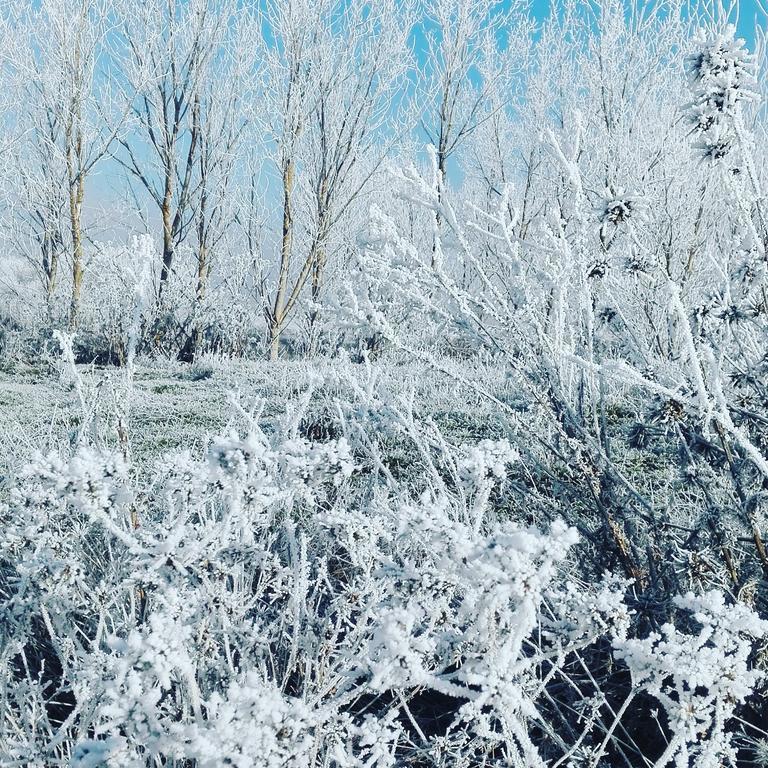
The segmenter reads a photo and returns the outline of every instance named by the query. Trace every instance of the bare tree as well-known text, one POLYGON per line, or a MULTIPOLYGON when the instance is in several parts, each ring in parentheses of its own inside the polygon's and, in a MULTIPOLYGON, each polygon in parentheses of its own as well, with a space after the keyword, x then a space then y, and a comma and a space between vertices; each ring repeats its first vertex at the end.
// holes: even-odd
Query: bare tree
POLYGON ((194 186, 192 197, 195 237, 196 271, 194 323, 192 345, 195 356, 200 352, 203 339, 204 323, 202 315, 216 251, 222 244, 237 216, 236 184, 241 183, 252 185, 253 179, 237 171, 242 161, 242 145, 249 121, 247 105, 252 87, 254 62, 258 43, 253 33, 259 33, 249 17, 241 16, 236 19, 228 19, 210 62, 210 74, 198 85, 197 107, 198 152, 193 176, 194 186))
MULTIPOLYGON (((277 43, 267 53, 267 94, 279 116, 268 128, 276 149, 282 189, 282 229, 277 286, 267 311, 271 359, 278 358, 280 337, 307 283, 311 281, 311 297, 315 306, 320 297, 330 238, 388 153, 394 134, 385 135, 396 106, 393 100, 407 70, 407 37, 410 27, 410 13, 404 3, 382 2, 373 7, 363 2, 325 2, 313 5, 303 0, 277 0, 269 4, 267 17, 277 43), (294 265, 296 221, 295 196, 298 181, 306 195, 303 254, 294 265)), ((309 315, 313 326, 317 314, 309 315)))
POLYGON ((123 12, 122 28, 127 50, 122 66, 123 86, 127 94, 137 94, 131 105, 135 131, 120 140, 122 151, 115 157, 148 194, 159 213, 162 227, 162 258, 157 295, 160 301, 172 271, 175 252, 194 226, 194 192, 196 184, 196 168, 201 161, 201 122, 209 107, 204 101, 217 86, 209 69, 234 4, 224 0, 217 2, 206 0, 151 0, 139 9, 135 3, 126 3, 123 12), (202 88, 206 77, 211 77, 208 92, 202 88))
POLYGON ((14 250, 30 264, 40 279, 49 321, 55 321, 54 297, 59 281, 59 262, 64 257, 67 237, 65 216, 66 200, 66 172, 61 151, 61 127, 51 98, 47 98, 40 79, 31 75, 34 69, 28 19, 22 9, 9 5, 3 18, 8 34, 3 46, 3 81, 6 86, 3 94, 26 106, 6 115, 5 134, 16 139, 8 142, 6 151, 4 185, 5 236, 14 250))
MULTIPOLYGON (((427 98, 421 126, 437 154, 438 194, 442 198, 449 160, 468 137, 496 110, 504 107, 504 97, 491 104, 491 97, 500 94, 500 85, 508 73, 501 67, 492 65, 498 62, 498 50, 515 15, 523 13, 523 4, 515 1, 502 10, 496 0, 438 0, 425 4, 426 61, 423 67, 424 81, 420 88, 427 98)), ((436 216, 436 226, 440 226, 440 212, 436 216)), ((433 250, 433 265, 436 254, 433 250)))
POLYGON ((66 223, 65 219, 66 201, 66 181, 64 173, 52 150, 57 138, 57 126, 52 122, 48 124, 50 135, 35 133, 31 146, 32 152, 14 157, 17 172, 18 200, 14 211, 17 225, 9 228, 10 238, 18 253, 23 254, 40 275, 49 322, 55 322, 56 316, 55 298, 59 275, 59 264, 65 252, 66 223))
POLYGON ((77 325, 82 293, 86 238, 83 215, 88 178, 99 161, 103 159, 122 126, 126 111, 113 96, 108 82, 109 36, 111 13, 109 5, 101 0, 79 0, 74 5, 60 0, 46 0, 38 6, 29 5, 15 18, 21 42, 17 47, 16 68, 23 84, 21 94, 25 107, 19 114, 25 139, 16 155, 22 191, 21 215, 39 246, 45 291, 49 306, 56 289, 61 257, 66 250, 71 260, 71 291, 68 314, 69 327, 77 325))
MULTIPOLYGON (((313 44, 312 23, 322 10, 320 6, 314 10, 306 0, 271 0, 265 14, 276 44, 266 51, 265 98, 271 100, 267 113, 267 127, 280 177, 282 215, 277 284, 271 304, 265 308, 269 332, 270 359, 278 359, 280 336, 294 300, 290 302, 289 281, 293 249, 294 227, 293 201, 299 140, 303 130, 310 101, 310 84, 311 68, 308 55, 313 44)), ((296 281, 303 286, 308 273, 306 273, 296 281)))

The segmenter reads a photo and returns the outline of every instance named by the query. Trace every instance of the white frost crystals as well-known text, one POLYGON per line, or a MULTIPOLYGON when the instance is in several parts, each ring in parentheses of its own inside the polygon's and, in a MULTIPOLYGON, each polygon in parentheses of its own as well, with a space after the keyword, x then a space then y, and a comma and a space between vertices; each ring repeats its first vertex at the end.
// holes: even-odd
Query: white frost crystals
POLYGON ((737 706, 753 693, 765 674, 749 664, 755 639, 765 642, 768 635, 768 622, 762 620, 751 610, 740 604, 728 605, 721 592, 710 592, 700 596, 689 593, 674 600, 681 612, 688 612, 698 629, 686 632, 669 623, 661 627, 660 633, 653 633, 646 638, 617 641, 614 645, 617 657, 624 660, 629 667, 635 684, 655 697, 664 708, 675 735, 656 765, 660 768, 672 762, 677 766, 695 765, 710 768, 736 764, 737 752, 727 727, 737 706))
POLYGON ((315 741, 314 728, 319 725, 317 717, 301 699, 284 696, 276 686, 264 683, 256 672, 250 672, 242 683, 233 682, 224 697, 215 693, 207 703, 207 720, 181 729, 181 752, 185 757, 195 759, 200 768, 217 768, 222 765, 231 765, 240 768, 277 767, 298 768, 310 764, 313 745, 315 741))
MULTIPOLYGON (((718 592, 678 599, 679 615, 655 634, 636 640, 630 581, 607 574, 592 585, 573 579, 571 564, 582 545, 574 528, 559 518, 520 522, 499 506, 501 492, 522 462, 506 438, 437 445, 434 424, 419 424, 394 411, 388 417, 402 448, 412 441, 407 484, 395 482, 372 441, 386 422, 377 414, 367 435, 347 430, 324 442, 310 442, 297 428, 300 418, 263 431, 253 418, 247 436, 216 437, 200 459, 187 451, 163 458, 152 481, 144 481, 122 458, 84 446, 68 461, 55 454, 33 461, 1 514, 0 671, 7 695, 0 725, 0 753, 16 764, 81 768, 143 768, 160 764, 260 768, 401 768, 428 756, 440 768, 453 768, 471 754, 489 764, 528 768, 590 756, 596 766, 613 755, 612 736, 633 698, 643 690, 663 703, 672 737, 658 767, 695 755, 700 761, 735 755, 731 741, 735 708, 763 682, 751 658, 755 639, 764 636, 767 625, 744 605, 729 605, 718 592), (624 705, 595 679, 608 660, 623 689, 624 705), (568 741, 553 729, 558 708, 580 713, 568 741)), ((368 424, 359 410, 359 431, 368 424)))
POLYGON ((729 25, 724 31, 711 38, 700 32, 695 42, 698 50, 687 58, 686 62, 690 85, 694 100, 689 106, 689 117, 698 136, 697 147, 705 158, 716 161, 726 157, 737 140, 741 138, 740 105, 758 100, 755 58, 745 49, 744 40, 735 37, 735 28, 729 25))

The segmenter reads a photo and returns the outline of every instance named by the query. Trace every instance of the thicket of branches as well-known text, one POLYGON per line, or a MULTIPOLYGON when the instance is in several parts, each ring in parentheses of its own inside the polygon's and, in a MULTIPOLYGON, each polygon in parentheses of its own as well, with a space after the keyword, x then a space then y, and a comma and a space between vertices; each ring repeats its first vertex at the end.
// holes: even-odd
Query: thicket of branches
MULTIPOLYGON (((729 766, 765 764, 765 581, 753 576, 760 563, 750 538, 737 539, 740 510, 721 508, 716 524, 734 540, 728 544, 687 513, 697 507, 643 509, 642 487, 610 491, 617 466, 559 428, 539 421, 533 433, 500 410, 491 437, 460 442, 422 413, 396 378, 383 383, 374 367, 347 362, 267 420, 258 401, 231 400, 237 432, 211 439, 203 455, 174 451, 148 465, 132 460, 130 412, 113 411, 116 445, 93 430, 92 411, 106 386, 75 366, 71 337, 61 336, 63 364, 83 409, 71 451, 42 452, 17 473, 7 504, 0 505, 0 649, 0 755, 7 766, 367 766, 729 766)), ((123 405, 135 397, 129 367, 106 382, 123 405)), ((701 493, 725 500, 729 491, 714 477, 701 493)), ((670 497, 689 494, 667 478, 670 497)))
POLYGON ((135 2, 6 3, 2 19, 3 356, 10 363, 61 353, 83 413, 70 450, 39 456, 20 473, 5 504, 0 542, 0 757, 10 765, 697 766, 768 764, 765 656, 768 608, 768 227, 766 219, 766 38, 758 25, 751 52, 715 3, 560 2, 549 20, 535 25, 523 5, 477 0, 397 2, 270 0, 258 12, 226 0, 135 2), (318 385, 274 424, 238 400, 232 407, 241 434, 213 439, 203 457, 174 452, 150 469, 132 456, 134 369, 144 355, 219 364, 224 357, 303 358, 318 369, 318 385), (392 369, 405 359, 453 382, 456 396, 449 414, 418 400, 392 369), (115 391, 108 438, 87 429, 100 392, 97 374, 115 391), (475 402, 491 403, 495 419, 472 419, 475 402), (76 367, 93 361, 121 365, 100 374, 76 367))
MULTIPOLYGON (((763 29, 758 26, 752 59, 735 60, 738 98, 714 107, 730 119, 713 118, 713 73, 691 91, 700 32, 710 43, 727 28, 729 16, 715 4, 606 2, 593 8, 558 2, 550 20, 535 24, 524 4, 474 0, 356 2, 273 0, 255 9, 231 0, 135 3, 124 0, 9 2, 0 15, 2 42, 2 282, 4 346, 17 354, 37 352, 55 328, 79 331, 78 353, 84 361, 124 362, 137 289, 144 294, 139 351, 189 359, 212 349, 230 355, 312 355, 372 341, 354 330, 344 334, 345 287, 358 263, 360 234, 377 225, 376 210, 386 210, 400 236, 416 235, 415 247, 429 250, 465 288, 483 288, 481 272, 505 285, 513 257, 497 232, 479 238, 504 207, 520 260, 539 269, 549 246, 540 239, 560 221, 582 282, 616 282, 615 296, 630 292, 635 301, 620 320, 628 336, 649 338, 653 350, 663 343, 652 301, 633 294, 649 259, 691 294, 709 290, 712 246, 747 251, 762 238, 761 191, 764 101, 755 84, 763 68, 763 29), (433 216, 396 181, 411 164, 433 185, 439 205, 433 216), (471 221, 475 266, 453 234, 441 205, 453 205, 462 226, 471 221), (150 236, 149 255, 133 243, 132 235, 150 236), (603 273, 623 259, 626 279, 603 273)), ((429 330, 416 326, 419 343, 433 345, 429 330)))

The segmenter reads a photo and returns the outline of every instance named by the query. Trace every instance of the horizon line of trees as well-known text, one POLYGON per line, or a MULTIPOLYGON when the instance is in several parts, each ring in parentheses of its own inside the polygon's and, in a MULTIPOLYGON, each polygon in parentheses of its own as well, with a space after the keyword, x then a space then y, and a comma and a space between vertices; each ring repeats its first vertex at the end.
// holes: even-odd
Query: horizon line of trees
MULTIPOLYGON (((404 231, 422 230, 433 268, 441 265, 442 200, 460 186, 481 206, 497 205, 510 183, 524 190, 520 235, 549 204, 534 200, 537 174, 542 170, 541 118, 565 128, 570 107, 546 70, 563 49, 596 61, 604 99, 641 100, 627 90, 609 97, 622 73, 605 56, 617 18, 625 25, 629 42, 661 61, 700 26, 718 27, 735 13, 719 3, 605 1, 590 9, 572 0, 557 4, 545 22, 535 23, 529 3, 488 0, 270 0, 251 8, 233 0, 153 0, 140 4, 127 0, 43 0, 38 4, 9 1, 0 14, 3 140, 0 203, 3 262, 0 285, 47 327, 81 328, 84 301, 95 301, 102 273, 126 271, 106 293, 133 295, 139 269, 124 252, 99 243, 97 205, 106 179, 120 184, 122 197, 109 202, 107 226, 147 232, 159 244, 150 271, 142 333, 147 348, 195 356, 211 344, 211 317, 247 294, 248 313, 261 317, 267 354, 276 360, 288 325, 300 323, 309 355, 322 348, 324 308, 332 285, 350 271, 371 204, 388 206, 392 162, 418 162, 425 143, 434 148, 437 213, 431 218, 406 201, 396 204, 404 231), (37 285, 19 279, 19 261, 37 285)), ((582 68, 560 74, 577 95, 582 68)), ((622 118, 610 104, 602 104, 606 126, 622 118)))

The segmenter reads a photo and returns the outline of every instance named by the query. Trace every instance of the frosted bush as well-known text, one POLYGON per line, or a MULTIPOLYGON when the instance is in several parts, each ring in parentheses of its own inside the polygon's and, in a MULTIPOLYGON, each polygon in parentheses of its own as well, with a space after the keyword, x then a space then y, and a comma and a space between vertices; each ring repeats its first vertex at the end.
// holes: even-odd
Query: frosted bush
POLYGON ((307 440, 298 439, 290 440, 282 444, 280 461, 284 475, 290 481, 296 479, 298 485, 306 486, 310 499, 312 486, 318 485, 330 480, 333 485, 338 486, 351 475, 355 467, 346 438, 342 438, 337 441, 325 444, 310 444, 307 440))
POLYGON ((118 737, 111 738, 83 740, 76 744, 73 753, 71 763, 71 768, 109 768, 130 765, 131 759, 125 752, 125 739, 118 737))
POLYGON ((735 28, 729 25, 724 31, 710 38, 702 30, 695 41, 698 50, 687 58, 687 68, 694 100, 690 106, 689 117, 698 136, 696 146, 705 158, 715 161, 725 158, 740 139, 739 132, 741 128, 738 108, 742 105, 759 99, 755 74, 756 70, 754 57, 745 49, 743 40, 735 38, 735 28))
POLYGON ((653 633, 644 639, 626 639, 615 642, 616 655, 629 666, 635 684, 655 697, 665 710, 673 736, 663 755, 656 763, 660 768, 670 763, 680 766, 692 764, 714 768, 723 764, 736 765, 737 753, 729 726, 737 706, 753 693, 765 674, 750 665, 755 639, 764 639, 768 634, 768 622, 761 620, 755 612, 741 604, 728 605, 721 592, 710 592, 697 597, 690 593, 675 599, 677 608, 690 614, 699 631, 684 631, 671 624, 664 625, 659 633, 653 633))
MULTIPOLYGON (((557 639, 565 638, 569 643, 580 643, 586 639, 602 636, 619 639, 625 638, 630 628, 632 612, 626 605, 625 594, 631 582, 606 573, 602 581, 592 590, 587 591, 568 580, 562 588, 553 590, 546 595, 552 602, 552 613, 555 618, 552 622, 553 635, 557 639)), ((548 623, 544 620, 545 629, 548 623)))
POLYGON ((291 427, 296 417, 269 433, 253 420, 246 435, 216 436, 198 459, 189 450, 165 456, 149 479, 140 480, 122 456, 82 446, 68 461, 55 453, 30 462, 2 514, 2 672, 5 687, 0 749, 28 765, 65 760, 76 766, 140 766, 188 761, 198 765, 396 767, 426 754, 449 765, 467 755, 520 767, 545 765, 547 760, 607 752, 610 732, 622 721, 599 682, 605 652, 631 668, 635 687, 658 697, 668 711, 674 747, 702 757, 732 749, 726 725, 736 706, 763 680, 751 663, 752 639, 766 628, 749 610, 709 596, 679 602, 704 629, 693 635, 679 623, 643 640, 635 640, 628 580, 607 575, 591 585, 570 577, 571 561, 581 545, 575 529, 556 519, 545 527, 525 526, 500 515, 495 505, 509 473, 521 460, 508 441, 485 439, 451 448, 429 423, 420 424, 394 407, 386 420, 360 409, 358 431, 323 443, 306 441, 291 427), (409 473, 410 489, 393 483, 382 470, 372 433, 385 425, 417 448, 409 473), (555 737, 547 724, 560 707, 574 713, 570 741, 555 737), (586 671, 580 682, 593 705, 574 698, 570 684, 581 664, 586 671), (692 653, 706 664, 700 672, 685 671, 682 660, 692 653))
POLYGON ((698 50, 687 58, 687 68, 696 99, 697 106, 710 108, 714 112, 730 113, 739 102, 759 99, 757 91, 755 57, 745 48, 745 41, 736 37, 735 26, 729 25, 721 32, 709 37, 706 31, 700 30, 694 42, 698 50))
POLYGON ((429 685, 432 680, 431 667, 437 651, 436 638, 430 630, 431 618, 422 607, 414 602, 406 606, 382 609, 379 615, 367 649, 368 665, 371 674, 370 687, 376 691, 381 691, 429 685))
POLYGON ((468 445, 464 447, 464 456, 459 462, 459 471, 470 485, 475 485, 486 478, 503 479, 507 473, 507 466, 514 463, 518 458, 518 454, 511 446, 508 440, 495 441, 486 439, 474 445, 468 445))
POLYGON ((647 216, 647 202, 641 194, 627 191, 622 188, 605 190, 605 196, 597 210, 600 223, 600 235, 603 242, 608 244, 609 236, 613 237, 620 228, 627 228, 631 231, 635 224, 642 222, 647 216))
POLYGON ((310 763, 312 750, 318 737, 314 731, 321 728, 321 719, 300 699, 285 696, 272 684, 266 684, 253 670, 242 683, 233 682, 223 697, 216 692, 206 703, 206 717, 204 722, 177 729, 177 744, 172 748, 188 759, 195 759, 201 768, 215 768, 223 764, 247 768, 300 768, 310 763))

